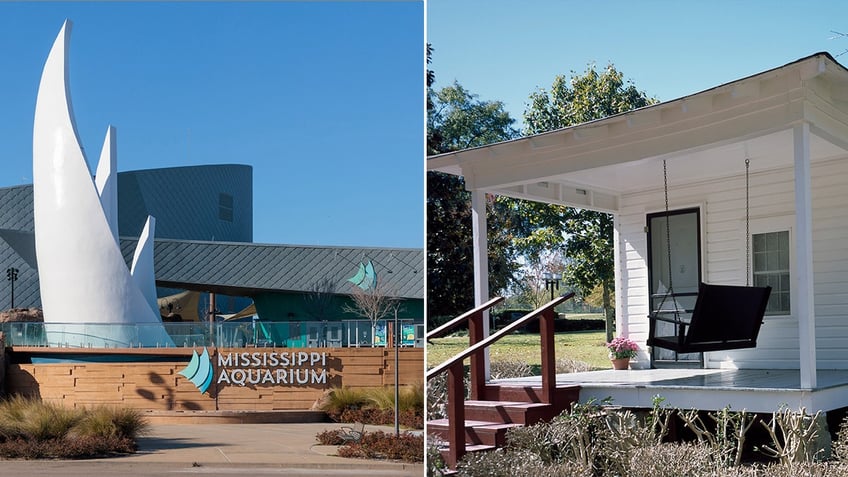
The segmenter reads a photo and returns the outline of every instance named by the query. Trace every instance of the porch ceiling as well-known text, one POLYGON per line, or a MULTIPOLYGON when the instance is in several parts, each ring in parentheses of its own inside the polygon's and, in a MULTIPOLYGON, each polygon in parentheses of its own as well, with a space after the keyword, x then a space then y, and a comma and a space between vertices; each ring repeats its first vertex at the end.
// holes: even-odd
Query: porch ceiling
MULTIPOLYGON (((623 194, 663 187, 663 175, 662 160, 666 158, 669 183, 678 186, 696 182, 713 180, 743 175, 745 171, 745 157, 750 158, 752 172, 788 167, 793 165, 793 137, 791 128, 756 138, 703 148, 612 165, 581 170, 544 178, 549 182, 616 194, 623 194)), ((848 151, 812 132, 810 141, 811 159, 817 161, 845 155, 848 151)))
POLYGON ((848 71, 827 54, 820 53, 774 69, 679 99, 559 130, 493 145, 430 157, 427 162, 428 169, 464 176, 467 188, 538 201, 615 212, 622 194, 661 188, 663 183, 662 159, 667 159, 669 183, 677 186, 744 175, 746 157, 751 158, 751 173, 792 166, 794 160, 793 127, 804 122, 810 125, 810 159, 814 161, 848 155, 848 71))

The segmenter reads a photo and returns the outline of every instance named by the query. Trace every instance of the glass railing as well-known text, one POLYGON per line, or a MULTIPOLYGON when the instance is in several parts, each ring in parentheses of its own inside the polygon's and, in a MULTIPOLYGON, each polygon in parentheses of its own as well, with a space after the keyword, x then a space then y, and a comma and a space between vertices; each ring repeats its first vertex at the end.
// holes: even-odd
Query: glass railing
MULTIPOLYGON (((379 320, 374 326, 367 320, 264 322, 258 321, 242 322, 136 324, 132 325, 92 323, 74 324, 18 322, 0 323, 0 330, 6 335, 6 346, 22 346, 86 348, 158 348, 217 346, 222 347, 285 347, 298 348, 386 346, 394 325, 394 320, 379 320)), ((422 347, 424 331, 422 324, 407 319, 398 321, 400 346, 422 347)))

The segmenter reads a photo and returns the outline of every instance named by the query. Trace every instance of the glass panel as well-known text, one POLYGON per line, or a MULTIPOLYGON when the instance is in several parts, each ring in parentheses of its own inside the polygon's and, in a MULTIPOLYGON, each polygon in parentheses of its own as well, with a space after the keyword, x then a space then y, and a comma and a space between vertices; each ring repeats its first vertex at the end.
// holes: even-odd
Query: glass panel
POLYGON ((778 249, 777 236, 773 233, 768 233, 770 234, 766 234, 766 250, 768 251, 772 251, 778 249))
POLYGON ((755 271, 764 269, 765 267, 766 262, 765 255, 764 253, 754 253, 754 264, 753 266, 755 271))
POLYGON ((790 297, 789 264, 790 259, 789 240, 789 231, 780 231, 753 235, 752 239, 753 251, 753 281, 755 286, 772 286, 772 292, 767 309, 767 315, 784 315, 790 313, 790 297))
MULTIPOLYGON (((699 230, 699 219, 697 210, 680 213, 674 213, 668 217, 668 234, 666 230, 666 214, 659 214, 649 217, 651 259, 650 264, 651 290, 651 312, 660 308, 662 303, 662 310, 673 310, 675 306, 679 309, 691 310, 694 306, 700 281, 699 230), (675 296, 667 296, 669 282, 671 282, 675 296), (669 247, 671 251, 671 268, 669 264, 669 247)), ((652 349, 654 361, 676 362, 696 366, 701 364, 701 353, 677 354, 673 351, 656 347, 652 349)), ((675 324, 657 322, 656 336, 672 336, 676 334, 675 324)), ((690 313, 683 312, 680 316, 684 321, 689 319, 690 313)))
MULTIPOLYGON (((136 324, 132 325, 94 323, 63 324, 55 323, 28 323, 20 322, 0 323, 0 331, 5 333, 8 346, 40 346, 98 348, 179 347, 194 348, 206 346, 236 347, 257 346, 316 347, 372 346, 372 333, 370 321, 364 320, 333 322, 256 322, 216 322, 210 330, 210 324, 201 322, 165 323, 164 328, 173 343, 158 342, 141 338, 152 336, 152 331, 161 329, 161 325, 136 324)), ((378 346, 386 346, 387 321, 382 320, 377 323, 378 346)), ((398 319, 398 329, 417 331, 423 325, 415 324, 409 319, 398 319)))

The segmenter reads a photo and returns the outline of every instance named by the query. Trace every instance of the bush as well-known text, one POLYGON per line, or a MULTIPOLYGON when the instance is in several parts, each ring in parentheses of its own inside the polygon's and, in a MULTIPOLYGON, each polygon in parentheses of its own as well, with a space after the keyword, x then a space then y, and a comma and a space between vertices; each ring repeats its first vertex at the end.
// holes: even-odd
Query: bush
MULTIPOLYGON (((423 412, 425 395, 423 383, 418 383, 411 386, 401 386, 398 391, 398 406, 400 411, 410 410, 423 412)), ((371 388, 363 390, 363 395, 367 402, 365 406, 383 410, 394 410, 394 396, 395 390, 393 386, 385 386, 377 388, 371 388)))
POLYGON ((635 449, 631 454, 629 474, 632 477, 682 477, 706 475, 717 468, 713 452, 707 445, 697 444, 686 444, 669 443, 635 449))
POLYGON ((126 438, 133 440, 147 431, 148 425, 139 411, 134 409, 125 409, 106 407, 97 407, 86 412, 73 429, 73 433, 80 436, 126 438))
POLYGON ((7 439, 47 440, 64 437, 76 423, 82 418, 81 411, 63 408, 52 403, 32 400, 16 396, 0 404, 0 435, 7 439))
MULTIPOLYGON (((337 422, 343 422, 347 423, 362 422, 367 424, 382 425, 394 425, 394 411, 389 409, 378 409, 368 408, 366 409, 346 409, 339 413, 328 413, 331 419, 337 422)), ((399 411, 398 421, 400 425, 407 428, 419 429, 423 429, 423 415, 419 412, 411 410, 399 411)))
POLYGON ((360 408, 368 402, 365 391, 361 389, 355 389, 346 387, 334 388, 329 394, 326 401, 322 404, 321 409, 329 413, 339 413, 345 409, 354 408, 360 408))
POLYGON ((345 442, 342 436, 343 431, 339 429, 332 429, 330 430, 326 430, 316 435, 316 440, 322 445, 341 445, 345 442))
POLYGON ((548 468, 539 456, 529 451, 521 449, 501 449, 488 452, 478 452, 466 454, 457 465, 458 475, 464 477, 508 477, 554 475, 550 473, 548 468))
MULTIPOLYGON (((361 422, 378 425, 394 425, 394 388, 390 386, 377 388, 364 388, 360 389, 342 388, 333 389, 322 404, 321 407, 334 422, 361 422)), ((425 393, 423 384, 417 384, 410 386, 402 386, 399 391, 399 424, 405 427, 419 429, 423 428, 424 397, 425 393)))
POLYGON ((139 411, 105 408, 83 409, 67 409, 52 403, 19 397, 14 397, 0 402, 0 456, 6 458, 87 458, 134 452, 136 448, 135 440, 147 427, 139 411))
POLYGON ((529 364, 523 361, 515 360, 498 360, 490 362, 490 371, 491 379, 505 379, 534 376, 533 367, 529 364))
POLYGON ((742 465, 728 453, 728 441, 741 449, 745 433, 756 420, 744 412, 721 411, 703 414, 712 418, 715 425, 711 428, 693 411, 674 410, 662 406, 662 398, 656 397, 653 410, 638 413, 597 404, 577 404, 570 410, 548 422, 512 429, 507 433, 507 447, 484 454, 467 454, 458 465, 458 474, 469 476, 508 475, 537 477, 543 475, 645 477, 709 476, 714 477, 816 477, 823 476, 848 477, 848 462, 844 461, 848 444, 848 428, 844 424, 833 444, 834 455, 841 460, 833 462, 815 462, 817 443, 815 429, 816 416, 806 415, 803 408, 798 412, 783 410, 773 413, 767 438, 770 442, 759 447, 773 449, 767 455, 780 461, 767 464, 762 463, 742 465), (661 443, 666 436, 672 416, 677 416, 697 442, 681 443, 661 443))
POLYGON ((406 462, 415 463, 424 461, 424 436, 407 433, 402 433, 398 436, 380 431, 365 432, 360 442, 340 447, 337 454, 342 457, 357 458, 400 460, 406 462))
POLYGON ((426 443, 426 476, 432 476, 443 475, 446 468, 446 465, 440 451, 440 448, 445 447, 446 443, 436 436, 428 436, 426 443))
POLYGON ((556 365, 556 373, 570 373, 591 371, 593 367, 589 364, 582 361, 575 360, 567 357, 560 358, 557 358, 556 365))
POLYGON ((833 443, 833 456, 840 461, 848 461, 848 414, 842 421, 836 436, 836 439, 833 443))
MULTIPOLYGON (((447 417, 445 409, 447 397, 447 373, 441 373, 427 381, 426 398, 428 420, 433 420, 447 417)), ((463 388, 465 391, 464 399, 469 399, 470 395, 470 366, 465 365, 464 368, 463 388)), ((499 365, 498 361, 490 363, 496 370, 499 365)))

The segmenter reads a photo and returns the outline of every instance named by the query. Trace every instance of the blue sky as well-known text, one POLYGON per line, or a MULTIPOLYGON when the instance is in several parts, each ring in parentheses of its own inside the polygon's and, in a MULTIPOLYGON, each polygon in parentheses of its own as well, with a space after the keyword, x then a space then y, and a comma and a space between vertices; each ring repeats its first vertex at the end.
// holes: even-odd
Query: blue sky
POLYGON ((118 171, 203 164, 240 163, 254 166, 254 241, 264 243, 423 247, 423 2, 107 3, 0 3, 0 141, 4 166, 0 186, 31 183, 32 125, 38 82, 49 50, 66 17, 73 22, 69 56, 71 93, 78 130, 93 170, 108 123, 118 128, 118 171))
MULTIPOLYGON (((429 0, 427 40, 434 48, 432 68, 436 75, 435 88, 442 88, 455 80, 484 100, 501 100, 519 125, 530 93, 540 87, 548 89, 557 74, 583 73, 591 62, 602 68, 611 62, 642 91, 663 101, 674 99, 773 68, 821 51, 829 51, 835 56, 848 49, 848 37, 834 39, 831 30, 848 33, 848 1, 738 1, 722 0, 700 1, 579 1, 535 0, 531 2, 450 0, 429 0)), ((848 65, 847 54, 836 59, 848 65)))

